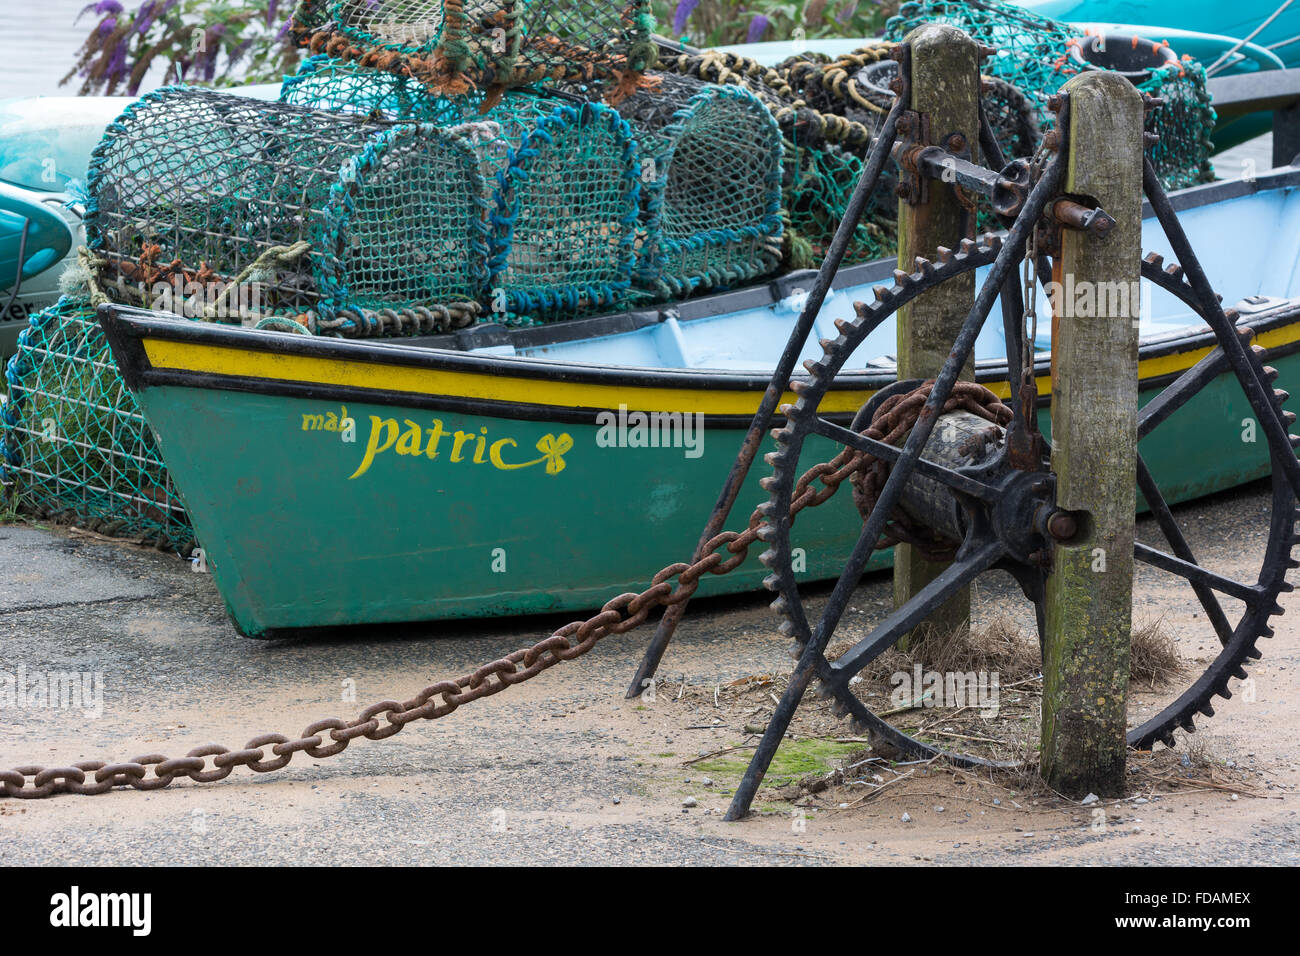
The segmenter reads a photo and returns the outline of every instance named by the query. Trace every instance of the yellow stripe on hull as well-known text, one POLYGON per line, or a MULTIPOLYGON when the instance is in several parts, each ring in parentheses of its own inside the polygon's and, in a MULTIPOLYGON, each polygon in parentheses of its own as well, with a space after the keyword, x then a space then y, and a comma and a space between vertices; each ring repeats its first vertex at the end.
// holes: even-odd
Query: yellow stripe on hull
MULTIPOLYGON (((390 365, 274 353, 151 338, 146 338, 143 344, 152 368, 255 379, 315 384, 565 408, 613 409, 623 405, 635 410, 749 416, 757 409, 763 392, 677 388, 616 383, 577 383, 472 372, 390 365)), ((1141 381, 1183 372, 1211 352, 1211 347, 1143 359, 1138 366, 1141 381)), ((830 391, 821 403, 822 413, 855 413, 874 393, 874 389, 830 391)), ((1272 349, 1300 340, 1300 326, 1290 325, 1257 336, 1256 343, 1272 349)), ((1005 380, 986 384, 1001 399, 1011 398, 1011 387, 1005 380)), ((1039 395, 1050 395, 1050 376, 1037 378, 1039 395)), ((787 391, 781 403, 792 403, 796 397, 787 391)))

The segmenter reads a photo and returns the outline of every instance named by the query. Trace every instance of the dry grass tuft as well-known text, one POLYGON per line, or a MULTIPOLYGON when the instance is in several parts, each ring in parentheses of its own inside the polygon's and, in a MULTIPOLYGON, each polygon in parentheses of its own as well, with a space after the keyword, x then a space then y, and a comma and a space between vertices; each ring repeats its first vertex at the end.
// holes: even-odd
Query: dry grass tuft
POLYGON ((894 647, 879 656, 862 671, 861 676, 868 685, 888 688, 891 675, 900 672, 909 672, 918 664, 930 671, 963 673, 973 671, 997 672, 1003 685, 1038 675, 1040 668, 1040 656, 1036 641, 1028 638, 1008 615, 997 614, 983 627, 961 628, 946 634, 931 632, 911 641, 907 651, 894 647))
POLYGON ((1131 633, 1130 681, 1143 683, 1152 688, 1169 683, 1186 671, 1186 667, 1178 653, 1175 641, 1164 626, 1164 618, 1144 623, 1135 623, 1131 633))

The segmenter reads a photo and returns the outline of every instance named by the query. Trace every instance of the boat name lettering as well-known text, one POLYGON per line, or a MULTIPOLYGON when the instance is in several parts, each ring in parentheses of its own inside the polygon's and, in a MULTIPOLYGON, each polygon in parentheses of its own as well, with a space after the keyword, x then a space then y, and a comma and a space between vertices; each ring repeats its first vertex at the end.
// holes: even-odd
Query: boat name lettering
MULTIPOLYGON (((376 457, 391 452, 399 456, 442 460, 452 463, 486 464, 506 472, 544 464, 547 475, 557 475, 567 466, 564 457, 574 446, 574 439, 567 433, 543 435, 534 445, 540 456, 521 461, 515 460, 520 443, 512 437, 492 438, 486 425, 477 431, 448 430, 441 419, 434 418, 428 426, 409 419, 384 418, 370 414, 368 435, 361 462, 348 480, 357 478, 369 471, 376 457)), ((329 413, 318 423, 320 416, 303 414, 303 430, 339 431, 348 420, 345 406, 340 417, 329 413)))

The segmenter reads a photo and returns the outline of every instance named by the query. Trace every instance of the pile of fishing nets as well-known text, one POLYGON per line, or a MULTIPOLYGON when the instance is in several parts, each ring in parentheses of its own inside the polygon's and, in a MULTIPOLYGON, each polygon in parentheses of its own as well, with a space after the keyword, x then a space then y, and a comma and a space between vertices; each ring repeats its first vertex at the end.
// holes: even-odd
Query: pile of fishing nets
POLYGON ((36 517, 70 522, 105 535, 137 539, 141 543, 190 553, 195 540, 182 504, 170 482, 155 439, 135 399, 118 372, 88 296, 65 296, 55 305, 32 317, 19 339, 19 350, 5 369, 10 398, 0 408, 0 484, 8 501, 36 517))
POLYGON ((501 89, 545 82, 580 82, 600 85, 611 103, 636 90, 644 70, 654 65, 656 51, 649 0, 301 0, 294 14, 294 29, 300 41, 312 51, 416 79, 433 92, 457 96, 474 90, 491 91, 494 99, 501 89))

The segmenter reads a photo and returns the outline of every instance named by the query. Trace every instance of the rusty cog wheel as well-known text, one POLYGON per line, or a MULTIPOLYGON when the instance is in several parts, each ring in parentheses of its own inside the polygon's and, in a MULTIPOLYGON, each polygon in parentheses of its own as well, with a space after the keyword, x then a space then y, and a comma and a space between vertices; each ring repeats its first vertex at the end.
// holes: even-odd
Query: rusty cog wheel
MULTIPOLYGON (((945 472, 919 461, 917 473, 949 485, 965 511, 966 535, 952 565, 933 584, 891 614, 835 661, 820 657, 816 671, 819 693, 830 698, 836 714, 851 715, 858 729, 909 758, 941 756, 965 766, 1011 766, 1015 764, 944 750, 902 732, 874 713, 851 689, 850 680, 958 589, 988 570, 1005 570, 1012 575, 1036 610, 1041 640, 1043 625, 1043 570, 1026 559, 1032 550, 1051 545, 1040 516, 1054 508, 1054 480, 1046 457, 1038 470, 1022 471, 1007 468, 1005 440, 1000 440, 988 460, 945 472)), ((1247 678, 1247 665, 1262 655, 1256 642, 1273 634, 1269 619, 1282 613, 1277 596, 1293 589, 1285 575, 1300 564, 1292 555, 1298 543, 1296 495, 1278 465, 1282 455, 1295 456, 1300 439, 1291 435, 1289 448, 1270 440, 1271 504, 1268 533, 1257 578, 1253 583, 1231 579, 1199 565, 1138 449, 1138 485, 1171 551, 1167 552, 1139 543, 1135 548, 1135 560, 1182 578, 1195 594, 1222 648, 1209 666, 1157 715, 1128 731, 1129 746, 1147 750, 1157 741, 1173 747, 1175 730, 1195 731, 1195 715, 1213 716, 1213 699, 1232 697, 1231 680, 1247 678), (1221 594, 1241 604, 1234 623, 1219 602, 1221 594)), ((979 242, 965 241, 957 252, 942 249, 934 261, 918 259, 913 273, 896 272, 893 287, 876 287, 874 303, 855 303, 856 319, 837 321, 838 338, 821 342, 825 356, 805 364, 811 378, 791 384, 798 401, 786 408, 787 424, 773 433, 779 448, 766 457, 774 472, 762 482, 769 495, 759 536, 769 546, 760 558, 771 571, 764 584, 778 595, 771 606, 783 619, 779 630, 792 640, 791 655, 798 659, 816 632, 827 645, 843 611, 826 610, 813 622, 793 572, 790 509, 800 455, 806 440, 814 434, 869 452, 881 450, 862 444, 861 429, 886 391, 877 394, 859 413, 852 428, 843 428, 818 413, 820 403, 853 353, 886 318, 936 284, 993 262, 1000 248, 1000 238, 987 234, 979 242)), ((1215 378, 1234 375, 1221 342, 1208 330, 1203 334, 1210 353, 1178 376, 1139 411, 1139 441, 1156 429, 1215 378)), ((1205 314, 1182 270, 1152 254, 1142 262, 1141 276, 1179 299, 1204 319, 1205 314)), ((1256 345, 1247 350, 1253 374, 1271 396, 1273 409, 1288 427, 1297 417, 1282 408, 1288 393, 1271 387, 1278 373, 1260 362, 1265 350, 1256 345)), ((1237 325, 1235 332, 1248 342, 1254 333, 1237 325)), ((895 392, 917 384, 909 382, 892 387, 895 392)), ((1250 392, 1232 377, 1248 399, 1250 392)))

